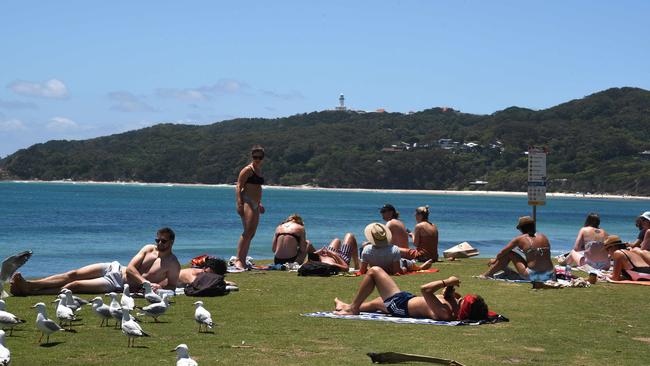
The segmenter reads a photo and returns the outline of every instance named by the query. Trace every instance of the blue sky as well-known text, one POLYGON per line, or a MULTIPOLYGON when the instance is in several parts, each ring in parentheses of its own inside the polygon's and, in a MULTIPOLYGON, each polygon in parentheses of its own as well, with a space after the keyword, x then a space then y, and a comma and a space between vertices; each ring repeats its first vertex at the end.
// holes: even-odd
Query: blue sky
POLYGON ((611 87, 632 86, 650 89, 650 1, 326 1, 257 1, 217 2, 127 1, 93 2, 86 1, 44 2, 22 1, 0 3, 0 157, 49 139, 82 139, 126 131, 164 122, 203 124, 239 117, 280 117, 335 107, 339 93, 345 93, 347 105, 355 109, 407 112, 446 105, 465 112, 487 114, 515 105, 540 110, 611 87))

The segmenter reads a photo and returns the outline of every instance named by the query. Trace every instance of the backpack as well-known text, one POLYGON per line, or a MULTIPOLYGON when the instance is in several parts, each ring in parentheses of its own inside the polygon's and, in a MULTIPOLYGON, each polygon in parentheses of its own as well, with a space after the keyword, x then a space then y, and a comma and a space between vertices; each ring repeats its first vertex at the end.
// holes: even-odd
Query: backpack
POLYGON ((215 296, 222 296, 230 293, 226 289, 226 283, 223 276, 218 274, 206 272, 203 272, 198 274, 193 282, 185 286, 185 295, 190 296, 206 296, 210 297, 215 296))
POLYGON ((298 276, 322 276, 324 277, 338 274, 340 271, 339 267, 324 263, 320 262, 314 262, 310 261, 302 265, 298 270, 298 276))

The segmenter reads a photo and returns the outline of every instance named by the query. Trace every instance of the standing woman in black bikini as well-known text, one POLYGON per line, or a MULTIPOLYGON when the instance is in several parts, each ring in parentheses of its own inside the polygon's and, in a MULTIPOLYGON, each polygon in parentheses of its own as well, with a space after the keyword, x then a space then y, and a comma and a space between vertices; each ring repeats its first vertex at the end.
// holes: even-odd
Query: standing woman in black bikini
POLYGON ((264 213, 265 210, 261 203, 262 191, 262 186, 265 182, 261 172, 261 166, 265 155, 263 146, 255 145, 251 148, 252 162, 244 167, 239 174, 236 187, 236 196, 237 212, 241 218, 243 227, 243 232, 238 241, 237 255, 237 259, 234 264, 237 268, 246 269, 246 260, 252 239, 254 237, 259 221, 259 215, 264 213))

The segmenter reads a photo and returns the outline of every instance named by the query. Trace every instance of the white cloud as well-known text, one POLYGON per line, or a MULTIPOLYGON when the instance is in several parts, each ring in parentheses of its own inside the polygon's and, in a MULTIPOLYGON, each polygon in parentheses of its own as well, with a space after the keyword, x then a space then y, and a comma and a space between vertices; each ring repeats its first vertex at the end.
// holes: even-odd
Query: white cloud
POLYGON ((283 100, 304 99, 304 96, 300 93, 296 91, 292 91, 288 93, 280 93, 273 91, 260 89, 260 93, 265 96, 283 100))
POLYGON ((161 88, 156 90, 156 94, 160 97, 166 98, 170 98, 189 101, 201 101, 209 99, 209 96, 201 91, 196 89, 165 89, 161 88))
POLYGON ((229 94, 233 94, 245 92, 250 89, 250 86, 244 82, 233 79, 219 79, 215 84, 207 86, 203 86, 197 89, 198 90, 207 93, 229 94))
POLYGON ((40 83, 31 82, 18 80, 13 82, 8 85, 9 89, 18 94, 32 96, 47 98, 53 98, 60 99, 68 97, 68 91, 66 85, 61 81, 57 79, 50 79, 50 80, 40 83))
POLYGON ((0 99, 0 108, 9 109, 9 110, 22 109, 38 109, 37 105, 33 103, 29 102, 25 102, 12 100, 4 100, 0 99))
POLYGON ((118 91, 116 92, 112 92, 108 94, 108 98, 115 103, 111 107, 110 109, 125 112, 154 112, 158 110, 149 105, 139 97, 131 93, 123 91, 118 91))
POLYGON ((0 131, 6 132, 26 130, 27 128, 24 123, 20 120, 16 119, 10 119, 8 120, 0 121, 0 131))
POLYGON ((79 125, 74 121, 68 118, 62 117, 54 117, 50 119, 50 122, 46 126, 48 130, 62 131, 74 129, 78 129, 79 125))

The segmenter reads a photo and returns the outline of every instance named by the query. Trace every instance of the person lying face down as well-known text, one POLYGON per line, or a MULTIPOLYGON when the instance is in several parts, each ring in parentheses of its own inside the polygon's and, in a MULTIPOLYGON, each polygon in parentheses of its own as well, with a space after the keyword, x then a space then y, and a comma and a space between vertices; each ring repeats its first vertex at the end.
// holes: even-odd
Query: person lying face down
POLYGON ((348 304, 335 297, 335 314, 342 315, 354 315, 363 312, 378 312, 387 313, 393 316, 400 317, 425 318, 448 321, 457 320, 485 320, 488 316, 488 309, 487 305, 482 297, 470 294, 463 296, 455 292, 454 288, 460 285, 460 280, 453 276, 443 280, 439 280, 428 283, 420 287, 421 296, 416 296, 408 292, 400 290, 394 280, 380 267, 374 267, 370 268, 361 283, 359 289, 352 302, 348 304), (365 301, 375 288, 381 296, 369 301, 365 301), (444 289, 443 294, 435 294, 439 289, 444 289))

